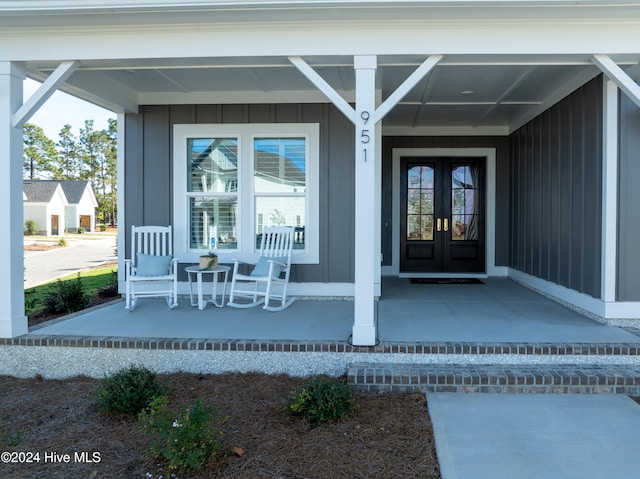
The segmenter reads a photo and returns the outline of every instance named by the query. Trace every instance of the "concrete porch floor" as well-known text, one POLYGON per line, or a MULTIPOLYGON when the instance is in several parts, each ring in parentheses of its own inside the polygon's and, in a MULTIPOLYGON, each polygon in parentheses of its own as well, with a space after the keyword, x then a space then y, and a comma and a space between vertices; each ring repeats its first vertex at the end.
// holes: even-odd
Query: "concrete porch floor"
MULTIPOLYGON (((534 292, 508 279, 484 279, 484 284, 458 285, 443 284, 437 285, 411 284, 407 278, 383 278, 382 297, 376 304, 379 341, 502 343, 640 343, 639 337, 621 328, 603 325, 534 292)), ((353 324, 353 301, 300 300, 284 311, 275 313, 256 308, 238 309, 227 307, 220 309, 209 304, 203 312, 191 306, 188 297, 181 297, 179 307, 170 311, 162 299, 142 299, 133 313, 125 310, 123 301, 62 319, 31 331, 30 335, 139 338, 170 338, 315 341, 348 341, 353 324)))

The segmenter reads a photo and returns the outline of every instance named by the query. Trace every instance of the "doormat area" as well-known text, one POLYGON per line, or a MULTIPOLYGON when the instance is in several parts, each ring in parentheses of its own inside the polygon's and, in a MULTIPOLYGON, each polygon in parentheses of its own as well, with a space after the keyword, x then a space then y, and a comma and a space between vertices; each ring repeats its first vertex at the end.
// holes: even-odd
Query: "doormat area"
POLYGON ((411 284, 484 284, 482 281, 476 278, 410 278, 411 284))

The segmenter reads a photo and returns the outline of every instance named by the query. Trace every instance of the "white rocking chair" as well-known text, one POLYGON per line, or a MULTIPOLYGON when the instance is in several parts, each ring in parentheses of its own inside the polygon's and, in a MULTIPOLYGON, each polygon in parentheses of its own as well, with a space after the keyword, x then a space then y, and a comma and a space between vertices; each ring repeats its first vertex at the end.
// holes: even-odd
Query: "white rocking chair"
POLYGON ((134 311, 138 297, 165 297, 168 305, 172 309, 177 306, 177 269, 178 259, 173 258, 172 241, 172 226, 132 226, 131 249, 131 259, 125 259, 125 274, 126 300, 125 307, 130 311, 134 311))
POLYGON ((289 280, 294 233, 294 227, 266 227, 263 231, 259 259, 253 268, 250 274, 242 274, 238 272, 240 261, 235 260, 230 295, 228 305, 237 308, 248 308, 264 303, 263 308, 270 311, 279 311, 283 310, 292 304, 295 298, 288 298, 286 293, 289 280), (282 294, 274 294, 273 290, 274 286, 282 286, 282 294), (237 289, 246 287, 249 283, 253 283, 253 289, 237 289), (237 302, 237 298, 242 298, 251 302, 237 302), (281 305, 271 305, 275 301, 279 301, 281 305))

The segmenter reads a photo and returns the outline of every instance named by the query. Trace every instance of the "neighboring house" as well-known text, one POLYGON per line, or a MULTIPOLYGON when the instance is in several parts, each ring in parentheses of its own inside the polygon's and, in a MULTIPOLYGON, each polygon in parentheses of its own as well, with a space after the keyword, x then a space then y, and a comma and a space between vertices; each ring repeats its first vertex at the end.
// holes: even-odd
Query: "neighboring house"
MULTIPOLYGON (((1 164, 2 222, 14 236, 21 229, 20 198, 15 186, 21 173, 22 126, 54 90, 61 89, 118 113, 119 245, 120 260, 128 256, 130 225, 173 224, 176 255, 184 265, 197 262, 209 231, 219 231, 220 261, 256 258, 256 237, 268 223, 294 224, 303 234, 296 250, 290 291, 297 295, 354 296, 353 344, 373 345, 376 337, 375 300, 382 293, 381 276, 507 276, 603 319, 640 319, 640 253, 635 240, 640 234, 636 187, 640 174, 640 67, 640 4, 602 0, 571 2, 550 0, 442 1, 212 1, 142 0, 116 3, 97 0, 78 2, 25 0, 0 4, 0 116, 0 158, 11 158, 1 164), (45 83, 24 105, 22 81, 27 76, 45 83)), ((14 336, 26 331, 20 268, 4 268, 0 282, 12 285, 0 302, 0 335, 14 336)), ((2 265, 18 252, 0 251, 2 265)))
POLYGON ((66 222, 66 210, 68 202, 60 182, 54 181, 25 180, 23 186, 24 189, 23 194, 26 198, 24 201, 24 220, 34 220, 38 227, 38 234, 48 236, 61 236, 65 234, 66 222))
POLYGON ((59 182, 63 190, 68 201, 68 205, 66 209, 67 225, 67 231, 70 233, 77 233, 79 227, 83 227, 84 231, 91 232, 95 231, 96 220, 95 217, 98 204, 92 187, 89 181, 71 180, 64 180, 59 182))

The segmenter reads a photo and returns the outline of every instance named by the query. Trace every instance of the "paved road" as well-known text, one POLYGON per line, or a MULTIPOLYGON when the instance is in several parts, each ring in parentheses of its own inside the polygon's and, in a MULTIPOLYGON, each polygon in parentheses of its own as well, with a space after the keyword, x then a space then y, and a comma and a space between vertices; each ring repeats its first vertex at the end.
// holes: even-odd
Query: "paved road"
POLYGON ((115 236, 106 237, 75 239, 67 238, 68 246, 46 251, 25 251, 25 288, 36 286, 79 271, 93 267, 117 258, 115 254, 116 243, 115 236))

